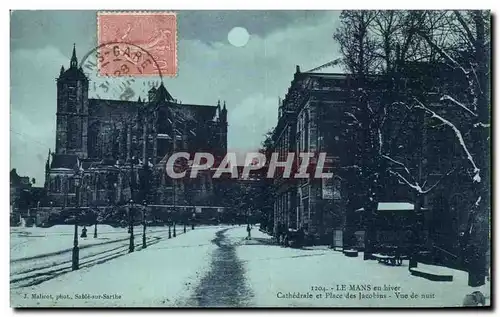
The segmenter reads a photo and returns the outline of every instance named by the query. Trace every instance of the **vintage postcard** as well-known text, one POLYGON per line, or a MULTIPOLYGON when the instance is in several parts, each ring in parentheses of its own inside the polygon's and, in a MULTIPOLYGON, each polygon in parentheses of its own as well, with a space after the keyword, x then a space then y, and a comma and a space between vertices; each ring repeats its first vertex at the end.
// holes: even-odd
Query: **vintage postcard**
POLYGON ((10 294, 12 307, 276 307, 377 308, 400 307, 491 307, 491 17, 488 11, 155 11, 12 11, 10 17, 11 34, 10 113, 10 294))

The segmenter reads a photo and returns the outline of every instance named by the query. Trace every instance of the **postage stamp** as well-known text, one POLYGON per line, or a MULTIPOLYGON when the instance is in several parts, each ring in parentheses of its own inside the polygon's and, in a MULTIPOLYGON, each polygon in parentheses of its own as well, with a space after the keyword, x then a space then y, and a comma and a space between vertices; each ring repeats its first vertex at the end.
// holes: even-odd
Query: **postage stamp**
POLYGON ((100 48, 100 56, 111 56, 106 62, 99 61, 99 73, 103 75, 118 76, 127 75, 150 76, 158 76, 160 71, 164 76, 175 76, 177 72, 177 21, 176 14, 171 12, 111 12, 105 11, 97 13, 98 39, 98 45, 109 44, 100 48), (158 68, 146 56, 145 51, 149 52, 157 62, 158 68), (113 42, 116 45, 108 45, 113 42))

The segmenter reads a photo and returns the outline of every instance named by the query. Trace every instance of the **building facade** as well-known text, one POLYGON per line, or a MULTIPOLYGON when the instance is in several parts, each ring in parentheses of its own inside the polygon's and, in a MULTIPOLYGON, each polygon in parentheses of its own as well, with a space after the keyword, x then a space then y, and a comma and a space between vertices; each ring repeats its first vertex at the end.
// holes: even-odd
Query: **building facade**
MULTIPOLYGON (((274 204, 274 235, 285 229, 303 229, 313 243, 331 244, 335 232, 365 230, 366 220, 362 212, 363 201, 366 197, 362 182, 363 175, 357 175, 363 163, 363 153, 366 142, 363 132, 356 128, 351 117, 359 103, 355 92, 362 89, 372 104, 387 104, 391 100, 405 100, 406 96, 418 97, 454 122, 460 122, 464 115, 462 109, 440 103, 439 99, 443 94, 458 95, 465 90, 464 83, 456 81, 456 70, 439 64, 406 65, 400 72, 408 75, 388 81, 380 76, 365 77, 362 87, 350 74, 301 72, 298 65, 285 98, 279 101, 278 121, 273 133, 274 151, 279 153, 280 161, 285 161, 287 153, 295 153, 296 158, 300 152, 326 153, 326 172, 334 173, 332 178, 322 179, 315 178, 299 179, 277 177, 274 181, 276 192, 274 204)), ((452 130, 438 123, 418 109, 394 106, 385 113, 385 123, 380 132, 383 137, 383 154, 388 154, 395 160, 403 162, 414 177, 428 185, 440 182, 432 191, 422 197, 421 207, 428 211, 423 231, 427 241, 433 241, 456 254, 460 232, 467 224, 469 207, 474 203, 470 200, 474 197, 467 188, 467 175, 460 172, 464 160, 463 151, 452 130), (451 169, 458 171, 443 177, 451 169)), ((415 192, 387 171, 405 172, 402 167, 387 162, 380 168, 382 185, 378 197, 380 202, 401 202, 416 203, 415 192)))
MULTIPOLYGON (((276 195, 274 206, 274 229, 275 233, 283 228, 296 229, 302 228, 310 238, 319 243, 331 240, 333 229, 345 225, 345 210, 348 199, 344 184, 339 168, 341 166, 355 165, 355 158, 352 145, 356 136, 348 125, 344 124, 341 119, 351 105, 345 101, 348 97, 346 88, 348 77, 343 74, 324 74, 301 72, 298 65, 291 84, 284 99, 279 101, 278 122, 273 135, 273 143, 281 161, 285 161, 288 153, 295 153, 295 157, 299 157, 299 153, 307 152, 316 154, 321 153, 326 153, 325 167, 324 172, 333 173, 333 178, 309 178, 299 179, 276 177, 275 181, 276 195)), ((312 166, 317 163, 318 155, 311 159, 312 166)), ((297 159, 294 163, 296 169, 300 163, 297 159)))
POLYGON ((227 111, 225 103, 221 106, 219 101, 216 106, 183 104, 174 99, 162 83, 149 91, 147 99, 134 101, 92 99, 88 97, 89 81, 78 63, 74 48, 68 70, 62 67, 57 83, 56 143, 55 152, 50 153, 45 166, 46 175, 45 186, 50 204, 57 207, 80 206, 122 205, 132 200, 139 203, 146 200, 148 204, 165 205, 213 204, 213 186, 211 178, 205 173, 199 173, 199 178, 172 180, 165 174, 167 158, 174 152, 210 152, 216 157, 223 157, 227 149, 227 111))

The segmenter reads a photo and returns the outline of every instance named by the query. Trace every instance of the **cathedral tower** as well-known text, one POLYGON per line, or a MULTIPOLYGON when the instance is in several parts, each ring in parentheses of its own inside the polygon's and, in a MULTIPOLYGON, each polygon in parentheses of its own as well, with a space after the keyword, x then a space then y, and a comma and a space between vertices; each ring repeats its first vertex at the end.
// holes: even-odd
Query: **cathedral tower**
POLYGON ((57 78, 57 111, 56 144, 55 154, 73 154, 77 155, 81 158, 87 158, 87 140, 88 118, 88 80, 82 70, 78 65, 75 48, 74 46, 70 63, 70 67, 66 70, 62 66, 59 78, 57 78))
POLYGON ((227 118, 227 113, 226 102, 224 101, 222 110, 221 111, 220 121, 221 135, 221 140, 220 140, 223 153, 225 155, 227 151, 227 131, 228 127, 227 118))

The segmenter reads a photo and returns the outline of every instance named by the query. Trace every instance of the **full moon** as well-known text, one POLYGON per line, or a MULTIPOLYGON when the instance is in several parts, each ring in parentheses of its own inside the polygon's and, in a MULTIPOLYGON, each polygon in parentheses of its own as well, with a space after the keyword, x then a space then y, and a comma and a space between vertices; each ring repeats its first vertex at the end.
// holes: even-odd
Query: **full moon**
POLYGON ((250 36, 246 28, 240 27, 233 27, 228 34, 228 39, 229 43, 236 47, 242 47, 246 45, 248 43, 250 36))

